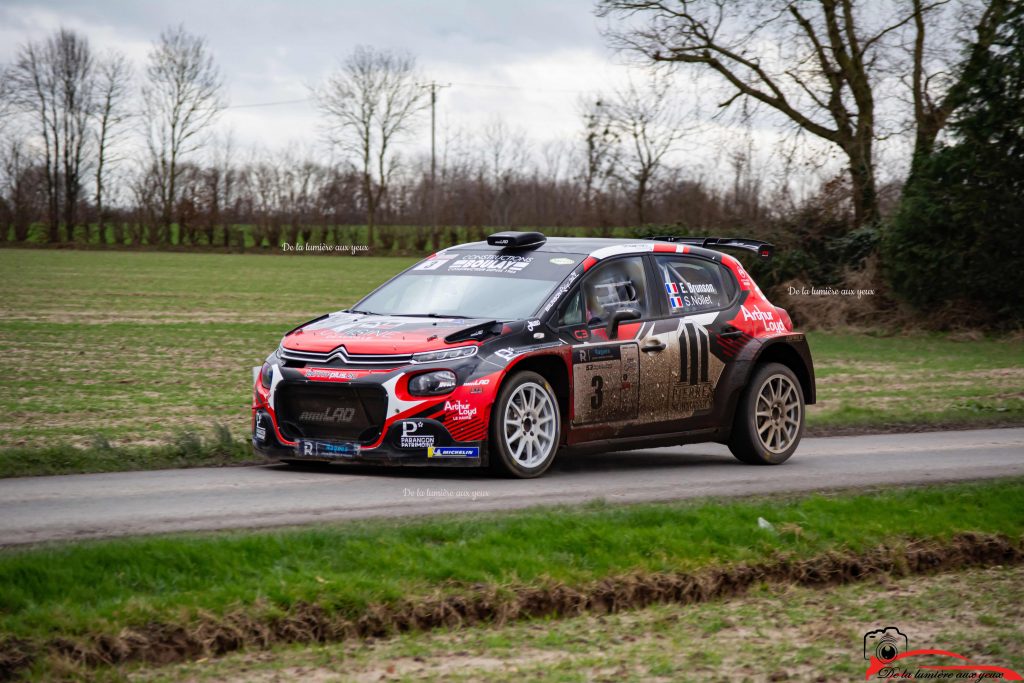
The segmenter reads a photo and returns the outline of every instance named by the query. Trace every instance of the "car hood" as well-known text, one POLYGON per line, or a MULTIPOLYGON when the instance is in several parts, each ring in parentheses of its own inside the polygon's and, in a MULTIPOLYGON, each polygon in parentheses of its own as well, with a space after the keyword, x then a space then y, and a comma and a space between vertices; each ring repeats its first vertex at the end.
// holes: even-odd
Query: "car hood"
POLYGON ((465 329, 492 322, 488 319, 463 319, 335 313, 299 327, 286 335, 282 341, 282 346, 288 350, 322 353, 331 351, 343 345, 348 353, 363 354, 401 354, 436 350, 451 347, 444 338, 465 329))

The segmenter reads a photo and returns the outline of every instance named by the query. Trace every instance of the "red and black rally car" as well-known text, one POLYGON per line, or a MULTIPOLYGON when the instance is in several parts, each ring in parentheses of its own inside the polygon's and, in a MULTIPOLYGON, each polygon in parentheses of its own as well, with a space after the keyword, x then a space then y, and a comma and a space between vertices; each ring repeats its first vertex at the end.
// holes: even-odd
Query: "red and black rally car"
POLYGON ((804 334, 794 332, 788 314, 768 301, 737 259, 717 249, 742 249, 770 258, 772 245, 747 239, 666 237, 649 240, 550 238, 535 232, 501 232, 482 242, 459 245, 436 253, 383 284, 350 309, 326 315, 291 330, 255 374, 252 414, 253 443, 257 452, 289 462, 313 461, 399 465, 496 466, 518 477, 535 477, 547 470, 560 448, 612 450, 712 441, 725 442, 738 459, 749 464, 779 464, 791 456, 803 436, 805 405, 815 403, 814 368, 804 334))

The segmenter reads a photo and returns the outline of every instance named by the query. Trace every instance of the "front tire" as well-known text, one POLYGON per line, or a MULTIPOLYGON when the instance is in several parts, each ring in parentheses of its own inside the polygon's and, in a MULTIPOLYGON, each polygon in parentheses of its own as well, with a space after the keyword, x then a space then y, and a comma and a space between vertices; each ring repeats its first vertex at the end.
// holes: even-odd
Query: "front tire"
POLYGON ((527 370, 515 374, 503 385, 492 409, 490 433, 491 453, 496 456, 491 463, 505 473, 518 478, 533 478, 542 475, 552 464, 560 443, 560 414, 556 396, 550 384, 539 374, 527 370))
POLYGON ((747 464, 760 465, 776 465, 785 462, 795 451, 803 435, 805 410, 803 393, 797 378, 791 369, 777 362, 757 366, 741 398, 737 409, 729 445, 730 450, 737 459, 747 464))

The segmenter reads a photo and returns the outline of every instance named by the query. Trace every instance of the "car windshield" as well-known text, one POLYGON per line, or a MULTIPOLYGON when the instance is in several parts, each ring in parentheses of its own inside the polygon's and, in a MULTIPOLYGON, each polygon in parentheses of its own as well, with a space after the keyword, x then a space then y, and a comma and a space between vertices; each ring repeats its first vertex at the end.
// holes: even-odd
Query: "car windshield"
POLYGON ((358 303, 354 308, 368 313, 398 315, 427 315, 508 320, 530 317, 583 257, 576 255, 537 253, 518 255, 447 252, 426 260, 387 284, 358 303))

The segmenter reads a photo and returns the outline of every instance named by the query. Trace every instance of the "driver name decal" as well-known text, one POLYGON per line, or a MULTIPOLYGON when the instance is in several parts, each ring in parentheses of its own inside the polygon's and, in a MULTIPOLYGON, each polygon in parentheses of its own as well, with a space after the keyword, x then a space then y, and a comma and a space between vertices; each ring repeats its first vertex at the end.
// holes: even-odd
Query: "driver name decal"
POLYGON ((717 290, 713 284, 706 283, 666 282, 665 286, 670 306, 674 308, 714 306, 712 295, 718 295, 717 290))

